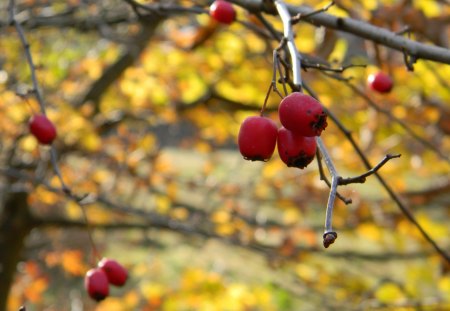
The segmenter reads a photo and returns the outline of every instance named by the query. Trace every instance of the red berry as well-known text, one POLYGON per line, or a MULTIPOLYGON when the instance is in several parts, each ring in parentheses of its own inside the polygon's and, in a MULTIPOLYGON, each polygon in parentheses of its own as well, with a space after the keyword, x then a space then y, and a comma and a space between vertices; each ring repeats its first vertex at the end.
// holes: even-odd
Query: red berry
POLYGON ((275 149, 277 136, 277 127, 276 123, 267 117, 257 116, 252 116, 245 119, 240 128, 238 138, 239 149, 244 158, 244 159, 254 161, 266 161, 270 159, 275 149))
POLYGON ((370 74, 368 77, 368 84, 372 90, 378 91, 378 92, 382 93, 386 93, 390 92, 393 86, 393 82, 392 78, 388 75, 382 72, 376 72, 378 73, 370 74))
POLYGON ((278 152, 282 160, 287 166, 292 167, 297 167, 302 169, 306 167, 314 159, 316 152, 316 142, 315 137, 308 137, 302 136, 287 129, 282 126, 278 131, 278 136, 277 140, 278 152))
POLYGON ((52 122, 43 114, 39 114, 32 117, 29 122, 29 129, 33 136, 35 136, 38 141, 42 144, 51 144, 57 135, 56 129, 52 122))
POLYGON ((312 97, 299 92, 294 92, 284 98, 279 105, 279 115, 280 121, 285 128, 302 136, 312 137, 313 136, 320 136, 321 132, 327 127, 327 115, 320 103, 312 97))
POLYGON ((85 287, 90 297, 97 301, 100 301, 106 298, 109 294, 109 288, 108 279, 106 273, 102 269, 94 268, 89 270, 86 274, 85 279, 85 287))
POLYGON ((228 24, 230 24, 235 20, 236 16, 236 12, 231 3, 230 3, 226 1, 219 0, 214 2, 213 2, 211 6, 210 7, 210 15, 217 21, 221 23, 228 24))
POLYGON ((98 267, 102 269, 105 272, 109 282, 110 283, 117 286, 123 286, 125 283, 128 277, 128 273, 126 269, 116 261, 111 259, 105 258, 104 258, 98 263, 98 267))

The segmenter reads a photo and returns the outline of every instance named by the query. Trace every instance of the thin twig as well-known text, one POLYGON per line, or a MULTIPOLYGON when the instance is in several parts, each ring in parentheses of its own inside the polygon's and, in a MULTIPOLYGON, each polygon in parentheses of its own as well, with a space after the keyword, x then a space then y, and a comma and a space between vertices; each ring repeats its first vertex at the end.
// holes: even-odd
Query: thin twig
POLYGON ((55 148, 51 148, 50 152, 51 156, 51 161, 53 168, 53 169, 59 180, 61 184, 62 189, 64 192, 71 193, 70 189, 65 183, 57 161, 57 156, 55 148))
POLYGON ((193 6, 189 7, 178 5, 171 3, 164 3, 164 2, 148 4, 143 4, 137 1, 133 0, 122 0, 129 4, 136 13, 137 15, 142 16, 142 15, 136 11, 140 9, 149 13, 162 15, 161 14, 165 13, 186 13, 203 14, 207 14, 208 11, 201 7, 197 6, 193 6))
POLYGON ((9 14, 10 24, 14 25, 19 36, 20 41, 24 49, 25 54, 28 65, 30 69, 31 78, 33 87, 33 91, 40 106, 42 114, 46 114, 44 100, 41 93, 37 79, 36 74, 36 70, 30 50, 30 46, 25 36, 24 31, 21 25, 15 18, 15 0, 10 0, 8 8, 9 14))
MULTIPOLYGON (((36 69, 30 49, 30 45, 27 40, 21 25, 15 18, 15 0, 10 0, 8 8, 10 23, 14 25, 19 36, 22 45, 24 49, 29 69, 30 69, 31 77, 33 88, 33 92, 39 104, 42 114, 46 115, 46 107, 43 96, 40 91, 39 85, 36 74, 36 69)), ((100 256, 94 241, 91 229, 90 228, 86 210, 82 204, 80 203, 82 199, 80 199, 73 195, 71 190, 64 181, 61 171, 58 164, 56 150, 53 144, 50 147, 50 153, 53 170, 60 182, 62 191, 73 199, 81 208, 86 224, 87 231, 93 252, 94 257, 100 258, 100 256)))
POLYGON ((398 158, 402 155, 398 154, 392 155, 388 154, 375 166, 369 170, 365 173, 355 177, 345 178, 340 178, 338 182, 339 185, 346 185, 354 183, 365 183, 367 177, 374 174, 383 166, 390 160, 394 158, 398 158))
POLYGON ((331 6, 335 5, 335 1, 331 1, 328 5, 322 8, 315 11, 310 12, 306 14, 303 14, 299 13, 293 17, 292 18, 292 25, 296 24, 297 23, 301 20, 302 17, 305 18, 311 17, 317 14, 327 11, 331 6))
POLYGON ((319 70, 324 71, 339 73, 343 73, 346 70, 351 68, 360 67, 364 68, 368 66, 364 64, 351 64, 343 66, 336 68, 329 67, 322 64, 316 63, 312 64, 304 61, 302 64, 303 69, 307 69, 310 68, 319 70))
MULTIPOLYGON (((419 42, 400 36, 384 28, 378 27, 363 21, 350 18, 345 18, 329 14, 324 12, 308 17, 303 16, 315 11, 308 6, 292 5, 287 5, 288 9, 293 15, 302 14, 303 18, 307 22, 317 26, 321 26, 349 33, 367 40, 392 48, 401 52, 406 51, 408 55, 413 56, 417 59, 426 59, 447 64, 450 64, 450 50, 445 48, 419 42)), ((240 4, 249 6, 253 1, 249 1, 239 0, 240 4)), ((271 11, 268 13, 277 13, 271 11)))
MULTIPOLYGON (((413 130, 402 120, 396 117, 388 110, 382 108, 363 91, 352 83, 344 80, 339 80, 345 82, 348 87, 367 102, 367 104, 376 110, 376 111, 385 115, 390 119, 395 122, 417 141, 438 155, 442 159, 449 163, 450 163, 450 159, 448 155, 443 153, 438 147, 433 144, 428 140, 422 137, 413 130)), ((334 77, 334 75, 330 77, 334 77)))

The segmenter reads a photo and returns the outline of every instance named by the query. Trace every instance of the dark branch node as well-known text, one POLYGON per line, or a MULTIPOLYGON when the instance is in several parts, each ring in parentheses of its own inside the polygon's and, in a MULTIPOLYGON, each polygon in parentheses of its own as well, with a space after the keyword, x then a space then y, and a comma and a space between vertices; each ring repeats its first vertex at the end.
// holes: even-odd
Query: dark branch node
POLYGON ((327 248, 332 244, 334 243, 337 238, 337 233, 333 231, 331 232, 325 232, 323 236, 323 244, 325 248, 327 248))

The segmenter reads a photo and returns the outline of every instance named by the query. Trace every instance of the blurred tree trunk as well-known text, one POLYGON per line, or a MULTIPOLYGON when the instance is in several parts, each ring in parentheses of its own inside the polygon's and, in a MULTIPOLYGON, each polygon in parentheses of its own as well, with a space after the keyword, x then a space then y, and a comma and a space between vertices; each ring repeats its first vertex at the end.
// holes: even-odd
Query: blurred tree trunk
POLYGON ((24 246, 25 240, 33 226, 32 217, 27 202, 28 192, 18 192, 9 194, 4 202, 4 206, 0 210, 0 275, 0 311, 6 311, 8 296, 14 277, 17 265, 21 257, 24 246))

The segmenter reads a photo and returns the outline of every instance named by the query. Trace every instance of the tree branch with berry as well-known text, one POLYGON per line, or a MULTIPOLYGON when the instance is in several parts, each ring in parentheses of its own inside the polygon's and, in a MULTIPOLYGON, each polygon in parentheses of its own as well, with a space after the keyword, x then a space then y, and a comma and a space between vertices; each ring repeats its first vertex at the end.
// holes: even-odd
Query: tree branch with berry
MULTIPOLYGON (((388 155, 377 165, 372 167, 353 139, 351 139, 352 144, 369 171, 359 177, 343 179, 339 175, 327 150, 320 137, 316 137, 318 147, 331 176, 331 188, 327 207, 324 238, 324 245, 326 248, 333 243, 338 236, 332 229, 332 212, 338 186, 351 183, 365 182, 365 177, 374 174, 391 197, 396 202, 400 209, 406 216, 416 227, 423 236, 443 258, 450 262, 450 256, 441 248, 436 243, 418 222, 412 214, 401 201, 392 189, 376 171, 391 159, 399 157, 401 155, 388 155)), ((275 5, 283 22, 284 30, 285 36, 285 40, 291 40, 294 45, 293 39, 292 19, 287 6, 284 2, 275 0, 275 5)), ((382 93, 389 92, 392 88, 392 79, 381 74, 369 77, 369 83, 373 89, 382 93)), ((316 100, 318 96, 309 88, 306 88, 316 100)), ((340 129, 344 128, 334 116, 333 121, 338 124, 340 129)), ((291 59, 300 59, 298 55, 290 55, 291 59)), ((343 130, 344 134, 350 137, 348 130, 343 130)), ((296 48, 290 48, 289 53, 296 51, 296 48)), ((293 84, 301 89, 302 85, 293 84)))
POLYGON ((128 278, 127 270, 120 264, 112 259, 104 258, 100 260, 101 256, 94 241, 93 234, 87 212, 83 203, 84 196, 80 197, 76 196, 65 182, 59 167, 56 149, 53 143, 57 136, 57 131, 55 125, 46 117, 46 105, 40 89, 36 73, 36 69, 30 49, 30 45, 25 36, 22 25, 16 20, 15 11, 15 0, 9 0, 8 9, 10 24, 14 26, 19 36, 20 41, 24 49, 28 66, 30 71, 32 84, 32 89, 30 93, 34 94, 41 110, 41 114, 33 114, 29 122, 29 131, 37 140, 41 144, 49 147, 51 162, 53 171, 60 181, 62 191, 80 207, 84 218, 86 231, 88 235, 92 250, 93 259, 98 261, 97 267, 91 269, 86 273, 85 282, 85 287, 89 295, 94 299, 98 301, 105 299, 109 294, 109 284, 116 286, 123 286, 128 278))
MULTIPOLYGON (((252 111, 256 114, 242 121, 238 136, 238 148, 245 160, 269 162, 276 150, 285 167, 302 169, 311 168, 311 163, 317 158, 318 176, 327 186, 325 193, 329 198, 321 197, 320 203, 324 208, 325 224, 303 225, 322 241, 323 246, 327 248, 337 240, 337 233, 333 227, 333 212, 337 198, 345 204, 352 204, 352 197, 343 191, 341 186, 366 182, 369 177, 375 177, 401 211, 439 255, 450 262, 448 254, 430 235, 418 221, 399 195, 380 174, 380 170, 392 160, 399 158, 400 154, 387 154, 374 166, 345 124, 335 114, 338 107, 327 108, 325 96, 333 92, 318 95, 314 90, 318 88, 303 71, 332 78, 357 96, 364 108, 382 114, 419 142, 422 148, 429 149, 448 163, 448 155, 440 150, 436 141, 429 141, 411 126, 385 108, 356 86, 343 73, 352 68, 367 66, 359 64, 340 65, 322 56, 312 56, 302 52, 297 43, 302 40, 302 32, 296 32, 295 27, 305 21, 316 25, 349 33, 401 52, 404 57, 406 69, 413 70, 418 59, 427 59, 450 64, 448 50, 407 39, 399 34, 349 18, 336 17, 325 12, 334 5, 333 1, 317 12, 305 6, 291 6, 282 1, 248 0, 214 1, 209 9, 195 1, 191 6, 182 1, 145 3, 141 1, 123 0, 119 19, 114 19, 104 12, 91 14, 105 15, 94 26, 86 19, 85 29, 78 25, 80 31, 100 30, 103 23, 116 25, 123 21, 130 38, 117 38, 118 50, 123 49, 127 52, 99 76, 91 79, 98 79, 88 87, 88 91, 81 101, 70 104, 73 109, 83 110, 83 118, 92 123, 101 143, 109 144, 111 135, 116 139, 114 151, 86 151, 68 146, 58 149, 63 143, 58 138, 57 127, 46 114, 47 103, 52 101, 39 86, 40 65, 35 65, 24 30, 48 25, 66 27, 69 22, 62 22, 58 13, 46 19, 44 15, 27 19, 16 13, 17 1, 9 0, 9 25, 15 29, 26 58, 26 69, 30 71, 31 87, 21 98, 35 97, 37 102, 35 110, 29 105, 32 110, 27 129, 38 142, 39 152, 34 153, 40 163, 39 173, 24 174, 21 168, 35 169, 36 165, 22 162, 18 165, 0 169, 0 174, 13 183, 26 189, 25 194, 31 193, 37 185, 62 197, 61 206, 67 202, 75 203, 82 211, 79 221, 67 217, 40 218, 33 216, 29 220, 35 228, 62 227, 83 228, 87 233, 91 250, 92 267, 85 275, 85 290, 93 300, 100 301, 109 296, 110 285, 123 286, 129 276, 127 270, 116 261, 101 256, 94 241, 93 230, 110 230, 136 228, 144 232, 148 229, 173 231, 180 235, 197 236, 206 239, 213 239, 255 251, 268 258, 297 259, 304 252, 320 252, 322 256, 331 257, 380 259, 407 258, 409 254, 387 253, 387 257, 350 251, 323 252, 314 237, 308 246, 299 246, 302 242, 289 240, 299 225, 296 219, 291 223, 248 214, 247 207, 252 208, 262 202, 261 198, 246 196, 247 201, 252 200, 244 209, 236 206, 226 207, 226 219, 239 222, 240 226, 232 235, 217 233, 213 219, 218 208, 212 204, 195 206, 179 200, 167 188, 160 192, 153 188, 153 176, 160 147, 148 146, 159 143, 157 133, 156 142, 145 142, 140 150, 141 141, 129 139, 133 130, 154 134, 159 123, 159 113, 164 110, 168 115, 163 117, 176 118, 197 108, 204 108, 209 112, 216 110, 226 111, 234 128, 238 113, 252 111), (262 70, 269 68, 269 75, 264 75, 264 79, 271 80, 261 106, 261 96, 249 96, 245 101, 222 92, 219 80, 239 66, 231 60, 224 61, 215 55, 214 79, 205 82, 197 98, 191 97, 187 100, 179 93, 191 91, 188 83, 180 87, 177 83, 178 76, 155 63, 166 58, 158 56, 149 61, 144 51, 156 32, 156 40, 164 41, 163 55, 167 50, 176 49, 188 52, 190 56, 180 55, 174 58, 190 57, 195 49, 204 44, 208 49, 202 57, 206 60, 211 52, 208 40, 221 31, 252 31, 260 40, 262 49, 245 55, 261 57, 262 70), (115 172, 114 181, 94 180, 88 187, 100 191, 78 196, 69 184, 72 183, 63 164, 64 157, 75 153, 75 157, 87 159, 92 168, 101 162, 102 170, 115 172), (335 125, 357 157, 364 167, 357 170, 364 172, 354 177, 343 177, 337 167, 336 154, 327 150, 327 125, 335 125), (102 110, 100 98, 136 60, 136 68, 148 66, 165 74, 160 79, 157 72, 138 70, 130 75, 135 79, 131 84, 118 86, 121 102, 133 97, 128 93, 140 93, 139 107, 132 110, 134 103, 125 102, 131 106, 122 109, 123 102, 112 104, 106 108, 118 109, 109 115, 102 110), (192 39, 186 47, 179 44, 163 30, 159 33, 156 26, 170 18, 178 15, 188 15, 188 21, 183 20, 181 26, 197 30, 196 35, 204 37, 192 39), (146 210, 139 205, 133 205, 133 195, 142 190, 148 199, 161 194, 172 206, 182 209, 182 221, 169 214, 153 212, 158 208, 146 203, 146 210), (124 220, 101 223, 88 220, 87 205, 95 203, 115 216, 128 215, 135 222, 124 220), (166 90, 161 87, 159 95, 166 102, 155 108, 152 97, 147 94, 139 83, 142 76, 148 74, 152 77, 146 81, 151 86, 161 81, 169 85, 166 90), (264 232, 274 230, 283 238, 272 245, 265 245, 257 236, 259 231, 264 232), (117 175, 128 175, 124 179, 131 191, 122 196, 122 192, 109 193, 102 187, 111 182, 106 188, 111 192, 120 188, 117 175), (282 21, 283 30, 277 29, 276 23, 263 14, 270 14, 282 21), (50 175, 56 177, 56 186, 49 181, 44 181, 48 165, 50 175), (203 25, 203 20, 194 18, 193 14, 203 15, 208 14, 207 26, 203 25), (239 6, 247 12, 236 12, 232 3, 239 6), (272 105, 271 94, 278 98, 277 106, 272 105), (273 112, 278 112, 279 123, 272 119, 273 112), (239 13, 248 14, 248 20, 241 19, 239 13), (116 150, 127 146, 123 156, 116 150), (145 162, 144 169, 136 166, 145 162), (129 164, 130 154, 135 158, 129 164), (133 124, 133 129, 129 132, 129 124, 133 124), (324 229, 323 236, 316 233, 324 229), (130 45, 136 42, 136 48, 130 45), (211 32, 201 33, 206 29, 211 32), (114 137, 118 132, 121 137, 114 137)), ((375 96, 387 98, 394 87, 392 76, 380 72, 369 75, 368 88, 375 96)), ((275 186, 275 180, 264 176, 264 181, 277 193, 263 203, 276 206, 278 200, 284 199, 293 205, 293 211, 302 206, 292 198, 286 199, 284 184, 275 186)), ((315 194, 325 192, 309 185, 295 192, 296 200, 309 200, 307 190, 313 190, 315 194)), ((356 224, 347 218, 348 226, 339 226, 340 232, 356 231, 356 224)), ((20 150, 21 140, 26 134, 16 135, 10 149, 20 150)), ((201 184, 176 180, 190 191, 201 184)), ((179 175, 160 176, 160 183, 173 182, 179 175)), ((216 189, 207 185, 205 202, 209 200, 216 189)), ((12 163, 14 155, 20 153, 13 150, 6 157, 7 166, 12 163)), ((58 86, 61 92, 73 88, 74 83, 69 86, 65 85, 58 86)), ((354 217, 359 221, 371 220, 369 215, 354 217)), ((430 255, 429 251, 416 253, 421 257, 430 255)), ((68 82, 79 82, 80 78, 68 78, 68 82)), ((245 195, 232 195, 236 202, 245 195)), ((204 82, 210 78, 206 75, 198 80, 204 82)), ((255 94, 261 95, 265 90, 258 89, 255 94)), ((439 82, 445 86, 446 82, 440 77, 439 82)), ((190 75, 183 75, 182 79, 190 79, 190 75)), ((69 23, 84 24, 78 20, 69 23)), ((178 24, 176 20, 168 29, 178 24)), ((334 225, 338 222, 335 212, 334 225)), ((80 5, 73 9, 77 13, 80 5)), ((185 144, 191 146, 192 139, 185 144)), ((251 186, 255 185, 256 181, 252 181, 251 186)))
MULTIPOLYGON (((361 158, 368 168, 367 172, 359 176, 344 179, 339 175, 323 141, 319 136, 326 125, 327 114, 314 93, 303 83, 301 78, 302 58, 295 44, 292 26, 301 18, 301 14, 293 18, 286 4, 282 1, 274 1, 275 7, 283 23, 283 34, 280 45, 274 52, 274 62, 280 61, 284 68, 285 76, 280 75, 280 81, 288 83, 294 92, 282 100, 279 106, 279 117, 283 127, 279 129, 275 140, 275 129, 273 122, 263 117, 251 117, 244 122, 239 134, 239 144, 241 152, 246 159, 268 161, 277 143, 279 156, 287 165, 303 169, 313 160, 317 145, 320 155, 317 160, 323 159, 331 177, 331 182, 325 181, 330 188, 330 192, 326 210, 325 223, 325 232, 323 236, 324 247, 328 248, 337 239, 337 234, 332 228, 332 217, 334 204, 336 196, 340 196, 337 192, 338 186, 354 183, 364 183, 367 177, 374 174, 379 180, 410 221, 417 227, 424 237, 442 256, 448 260, 448 256, 425 231, 400 201, 392 190, 378 173, 379 169, 390 160, 398 157, 401 155, 387 155, 380 163, 373 167, 369 165, 367 159, 361 158), (252 119, 259 124, 250 127, 247 122, 252 119), (304 87, 313 97, 300 93, 304 87), (273 124, 261 131, 260 124, 273 124), (286 57, 280 55, 283 49, 286 57)), ((383 93, 388 93, 392 88, 393 83, 389 76, 381 73, 369 77, 368 81, 373 90, 383 93)), ((308 17, 317 15, 312 12, 308 12, 308 17)), ((278 67, 274 64, 274 78, 278 67)), ((275 90, 273 81, 269 90, 275 90)), ((269 29, 271 33, 277 33, 273 29, 269 29)), ((317 14, 321 13, 326 9, 322 9, 317 14)), ((334 116, 333 121, 338 122, 334 116)), ((358 149, 353 140, 354 147, 358 149)))

